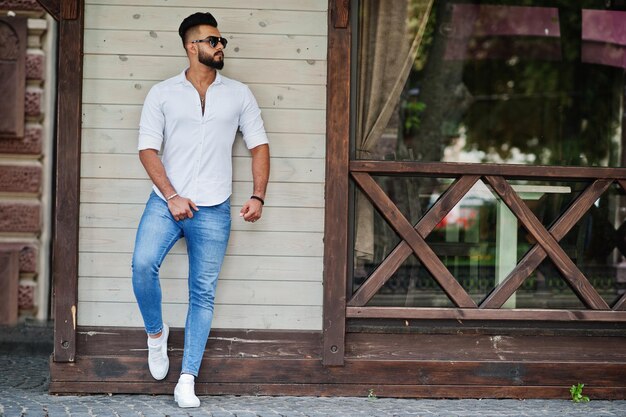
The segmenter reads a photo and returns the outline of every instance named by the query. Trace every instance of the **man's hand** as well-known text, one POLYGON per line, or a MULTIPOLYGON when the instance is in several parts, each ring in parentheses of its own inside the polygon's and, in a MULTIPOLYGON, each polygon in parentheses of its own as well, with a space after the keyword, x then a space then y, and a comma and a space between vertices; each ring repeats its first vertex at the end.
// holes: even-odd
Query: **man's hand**
POLYGON ((248 222, 254 222, 260 219, 262 214, 262 204, 259 200, 253 199, 249 199, 243 206, 240 212, 240 217, 243 217, 244 220, 248 222))
POLYGON ((195 212, 199 210, 193 201, 189 199, 180 196, 176 196, 167 202, 169 210, 176 221, 182 220, 188 218, 193 218, 193 213, 192 208, 195 212))

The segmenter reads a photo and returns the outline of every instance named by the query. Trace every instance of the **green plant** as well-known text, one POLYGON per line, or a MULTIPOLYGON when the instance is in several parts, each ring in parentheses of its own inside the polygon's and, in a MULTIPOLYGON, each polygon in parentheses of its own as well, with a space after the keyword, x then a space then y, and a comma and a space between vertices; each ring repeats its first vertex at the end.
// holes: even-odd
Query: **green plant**
POLYGON ((404 125, 404 130, 408 132, 410 131, 419 128, 421 123, 420 115, 425 111, 426 107, 426 103, 417 101, 408 101, 404 103, 405 116, 404 125))
POLYGON ((582 395, 584 384, 580 383, 576 384, 578 385, 572 385, 570 389, 571 397, 573 402, 578 403, 584 402, 588 402, 590 401, 589 397, 585 396, 582 395))
POLYGON ((367 398, 369 400, 376 400, 377 398, 377 397, 374 392, 374 389, 369 389, 368 395, 367 398))

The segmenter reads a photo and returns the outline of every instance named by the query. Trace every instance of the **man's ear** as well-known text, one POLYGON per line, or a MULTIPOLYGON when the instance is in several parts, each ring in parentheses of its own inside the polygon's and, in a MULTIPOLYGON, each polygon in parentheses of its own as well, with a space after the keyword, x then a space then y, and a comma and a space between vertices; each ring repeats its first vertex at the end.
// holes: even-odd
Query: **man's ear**
POLYGON ((194 44, 190 43, 186 43, 185 46, 185 50, 186 48, 187 55, 193 55, 197 54, 197 46, 194 44))

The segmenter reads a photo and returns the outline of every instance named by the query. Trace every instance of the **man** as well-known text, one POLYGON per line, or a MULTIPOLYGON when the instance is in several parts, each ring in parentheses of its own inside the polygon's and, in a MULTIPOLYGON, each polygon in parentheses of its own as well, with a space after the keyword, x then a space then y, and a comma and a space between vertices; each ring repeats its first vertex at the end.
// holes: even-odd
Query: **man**
POLYGON ((246 221, 255 222, 261 218, 269 172, 269 145, 257 103, 247 86, 223 76, 217 71, 224 66, 224 50, 228 41, 218 32, 216 19, 209 13, 195 13, 184 19, 178 30, 189 60, 189 67, 179 75, 155 85, 145 99, 140 122, 138 145, 140 159, 154 185, 138 228, 133 257, 133 287, 148 337, 148 361, 151 374, 157 380, 164 379, 168 372, 167 341, 170 329, 162 321, 159 269, 166 254, 180 237, 185 237, 189 261, 189 305, 185 328, 184 351, 180 378, 174 392, 174 398, 180 407, 198 407, 200 402, 193 390, 212 322, 215 287, 230 235, 230 197, 232 190, 232 169, 231 154, 237 128, 241 130, 246 144, 252 155, 253 190, 251 198, 244 203, 239 215, 246 221), (157 153, 163 146, 162 159, 157 153))

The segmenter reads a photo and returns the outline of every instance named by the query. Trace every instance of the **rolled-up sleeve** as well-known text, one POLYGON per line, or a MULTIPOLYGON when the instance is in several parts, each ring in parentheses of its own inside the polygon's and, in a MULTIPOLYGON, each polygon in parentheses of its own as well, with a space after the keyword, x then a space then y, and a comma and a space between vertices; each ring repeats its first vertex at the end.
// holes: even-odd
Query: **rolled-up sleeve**
POLYGON ((163 135, 165 124, 165 119, 162 108, 158 88, 153 86, 146 97, 142 110, 139 128, 138 146, 138 150, 151 149, 160 150, 163 140, 163 135))
POLYGON ((244 91, 241 115, 239 119, 239 127, 243 135, 244 142, 245 142, 248 150, 260 145, 269 143, 265 130, 260 110, 255 98, 249 88, 245 86, 244 91))

